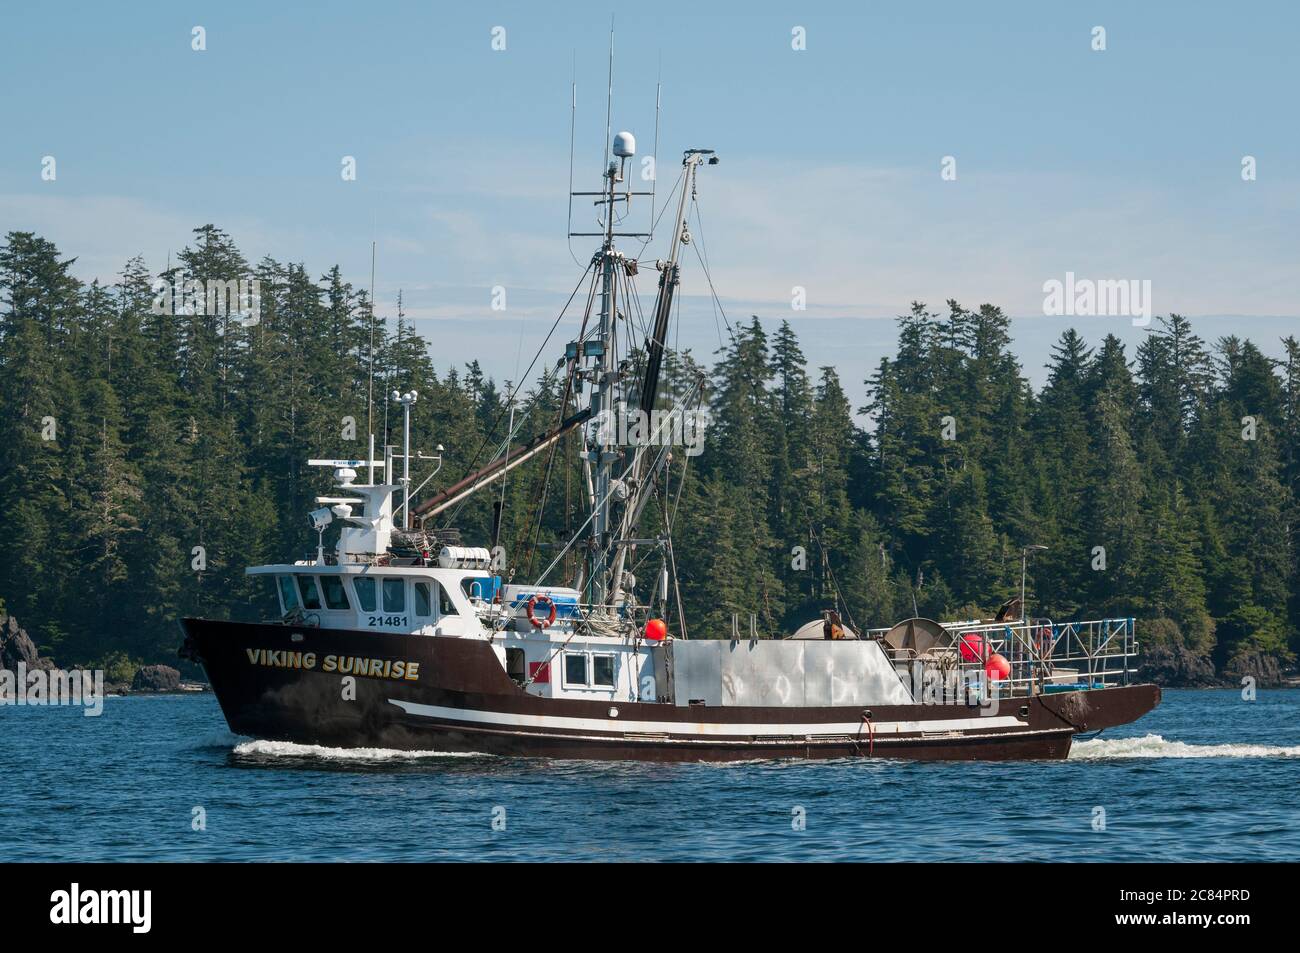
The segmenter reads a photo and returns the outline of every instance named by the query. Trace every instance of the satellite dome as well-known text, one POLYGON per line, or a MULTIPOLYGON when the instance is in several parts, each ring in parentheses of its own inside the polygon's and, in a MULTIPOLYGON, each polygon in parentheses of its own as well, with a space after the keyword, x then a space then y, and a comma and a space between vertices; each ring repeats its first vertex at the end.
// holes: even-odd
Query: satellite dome
POLYGON ((634 135, 626 131, 621 131, 614 136, 613 143, 613 154, 618 157, 625 158, 634 156, 636 151, 636 144, 634 135))

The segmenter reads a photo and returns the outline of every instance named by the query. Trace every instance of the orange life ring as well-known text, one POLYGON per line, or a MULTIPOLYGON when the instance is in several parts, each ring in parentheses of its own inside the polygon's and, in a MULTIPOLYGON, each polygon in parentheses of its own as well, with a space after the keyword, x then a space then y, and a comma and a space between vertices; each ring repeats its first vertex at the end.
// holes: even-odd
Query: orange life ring
POLYGON ((527 617, 532 625, 539 629, 545 629, 555 622, 557 615, 556 605, 553 599, 544 594, 534 594, 529 599, 526 606, 527 617), (536 606, 543 602, 550 608, 545 620, 539 620, 535 613, 536 606))

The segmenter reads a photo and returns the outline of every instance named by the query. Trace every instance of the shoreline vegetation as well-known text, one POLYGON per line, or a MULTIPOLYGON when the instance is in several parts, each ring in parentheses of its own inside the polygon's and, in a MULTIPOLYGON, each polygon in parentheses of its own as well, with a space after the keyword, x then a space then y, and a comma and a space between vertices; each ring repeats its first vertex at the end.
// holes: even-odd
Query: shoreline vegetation
MULTIPOLYGON (((808 368, 792 323, 775 318, 728 324, 726 345, 713 355, 668 352, 661 405, 705 379, 708 420, 700 454, 674 453, 668 488, 648 506, 643 524, 657 534, 671 520, 688 636, 724 636, 752 615, 762 637, 779 637, 837 602, 853 629, 886 626, 907 617, 984 618, 1019 591, 1022 548, 1047 545, 1028 562, 1028 602, 1034 618, 1136 617, 1147 670, 1164 685, 1281 685, 1293 674, 1300 635, 1300 341, 1287 337, 1281 362, 1236 335, 1205 343, 1182 315, 1158 316, 1134 353, 1092 321, 1060 335, 1043 388, 1032 390, 1010 346, 1008 318, 991 303, 972 311, 951 300, 937 311, 917 302, 897 323, 897 349, 869 378, 867 404, 854 409, 833 367, 808 368)), ((413 446, 444 445, 443 486, 484 463, 503 440, 515 381, 495 382, 473 361, 441 370, 401 309, 372 321, 370 300, 334 267, 322 274, 268 256, 251 264, 222 229, 204 224, 161 275, 133 257, 112 285, 77 280, 72 259, 33 232, 12 231, 0 245, 0 500, 9 521, 0 549, 2 611, 22 620, 42 655, 68 667, 103 668, 110 683, 129 684, 144 666, 164 664, 193 679, 200 671, 176 659, 177 619, 187 615, 261 619, 274 600, 243 567, 305 556, 316 544, 302 516, 329 481, 304 461, 323 452, 364 456, 371 366, 378 442, 400 442, 400 415, 385 412, 382 394, 418 389, 413 446), (207 305, 203 298, 157 308, 159 279, 173 289, 259 283, 255 315, 207 305)), ((501 540, 517 580, 540 571, 549 545, 577 529, 581 476, 572 435, 561 445, 544 495, 545 454, 519 468, 507 482, 501 540)), ((519 439, 544 431, 565 414, 563 380, 552 370, 518 384, 519 439)), ((484 496, 459 508, 453 522, 467 538, 488 538, 492 503, 484 496)), ((643 591, 660 568, 646 560, 643 591)), ((627 354, 633 376, 643 355, 627 354)))

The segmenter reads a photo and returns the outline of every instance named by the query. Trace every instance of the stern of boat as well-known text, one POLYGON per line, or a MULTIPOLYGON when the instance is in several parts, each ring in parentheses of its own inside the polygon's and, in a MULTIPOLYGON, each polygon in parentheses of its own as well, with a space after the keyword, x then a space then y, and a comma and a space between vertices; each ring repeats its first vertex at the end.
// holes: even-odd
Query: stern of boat
POLYGON ((1063 722, 1073 727, 1076 733, 1093 732, 1135 721, 1155 708, 1161 701, 1161 689, 1153 684, 1136 684, 1039 695, 1039 703, 1063 722))

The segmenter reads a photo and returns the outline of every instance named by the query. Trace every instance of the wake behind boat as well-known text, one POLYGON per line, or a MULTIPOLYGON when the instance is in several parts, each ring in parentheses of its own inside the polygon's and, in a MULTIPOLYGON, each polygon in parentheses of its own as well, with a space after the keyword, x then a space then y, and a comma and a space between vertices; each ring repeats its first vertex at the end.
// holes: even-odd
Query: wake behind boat
POLYGON ((1137 643, 1133 618, 1062 623, 1024 618, 1022 599, 1007 604, 995 619, 945 623, 913 618, 891 628, 856 633, 835 608, 782 637, 764 637, 734 616, 730 633, 693 631, 682 614, 671 532, 640 536, 647 506, 670 480, 673 450, 704 436, 698 383, 669 405, 660 383, 683 246, 691 241, 686 215, 701 167, 718 163, 712 150, 691 149, 684 156, 675 217, 650 320, 639 337, 628 310, 638 310, 634 278, 646 263, 617 249, 618 238, 649 239, 651 234, 619 230, 636 198, 624 174, 636 141, 619 132, 600 192, 573 194, 596 200, 601 227, 601 245, 588 266, 591 284, 580 332, 564 351, 563 419, 549 431, 513 446, 509 439, 495 461, 419 503, 412 500, 410 422, 418 393, 392 394, 404 410, 405 442, 376 456, 373 434, 367 459, 316 459, 308 463, 332 470, 337 491, 317 498, 311 521, 319 536, 315 558, 247 569, 274 582, 279 618, 262 624, 185 618, 183 655, 203 665, 232 731, 257 738, 315 745, 579 758, 681 761, 862 757, 929 759, 1065 758, 1076 735, 1132 721, 1159 704, 1159 688, 1131 682, 1137 643), (580 442, 588 517, 539 576, 516 583, 521 567, 503 564, 496 534, 481 547, 463 546, 455 529, 430 524, 572 433, 580 442), (661 565, 656 580, 640 582, 631 569, 654 555, 661 565), (338 539, 328 550, 323 538, 338 523, 338 539))

